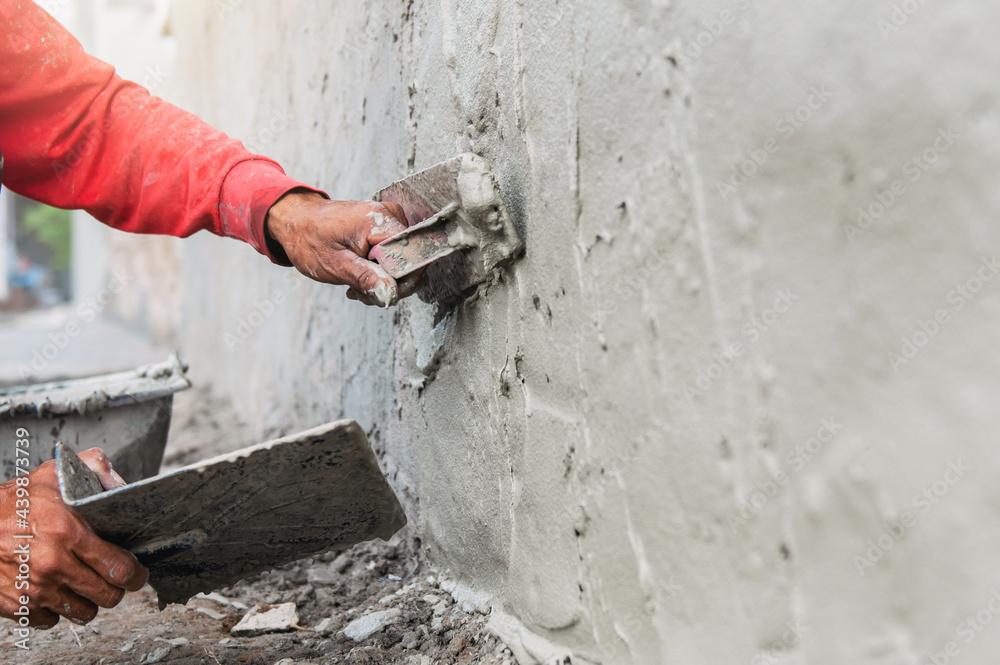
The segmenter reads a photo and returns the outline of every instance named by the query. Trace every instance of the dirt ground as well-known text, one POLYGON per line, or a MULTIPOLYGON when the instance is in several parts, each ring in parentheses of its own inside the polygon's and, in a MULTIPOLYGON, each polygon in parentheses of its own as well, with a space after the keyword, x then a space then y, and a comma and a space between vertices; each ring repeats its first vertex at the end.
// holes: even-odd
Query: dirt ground
MULTIPOLYGON (((150 665, 157 663, 215 665, 267 665, 390 664, 483 663, 487 665, 516 665, 513 655, 485 628, 487 617, 474 611, 464 611, 419 560, 419 544, 407 527, 389 543, 373 542, 294 563, 205 596, 158 611, 155 592, 148 587, 127 597, 117 608, 102 611, 96 620, 83 628, 64 621, 49 631, 34 631, 28 652, 15 648, 11 622, 0 621, 0 661, 36 665, 150 665), (236 638, 229 631, 256 604, 274 605, 294 601, 299 619, 297 627, 288 632, 236 638), (353 620, 391 609, 396 621, 356 643, 341 632, 353 620)), ((238 440, 244 429, 221 405, 204 394, 191 393, 177 402, 166 467, 175 467, 252 442, 238 440)))

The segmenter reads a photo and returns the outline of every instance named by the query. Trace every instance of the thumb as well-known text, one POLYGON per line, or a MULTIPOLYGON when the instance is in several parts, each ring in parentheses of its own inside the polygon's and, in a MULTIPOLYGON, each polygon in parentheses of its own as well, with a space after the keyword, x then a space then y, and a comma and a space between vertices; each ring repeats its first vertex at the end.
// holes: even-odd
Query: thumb
POLYGON ((80 453, 79 457, 98 477, 103 487, 106 491, 122 487, 127 484, 113 468, 110 460, 104 452, 104 451, 98 448, 94 448, 80 453))

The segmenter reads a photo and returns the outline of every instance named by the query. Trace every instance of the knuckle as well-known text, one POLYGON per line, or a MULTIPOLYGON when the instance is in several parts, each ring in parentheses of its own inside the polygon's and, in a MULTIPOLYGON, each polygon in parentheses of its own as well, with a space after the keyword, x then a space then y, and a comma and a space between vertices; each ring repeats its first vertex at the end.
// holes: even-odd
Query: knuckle
POLYGON ((84 531, 76 520, 72 516, 65 512, 52 516, 52 518, 46 529, 47 535, 56 541, 60 547, 67 549, 79 543, 84 531))
MULTIPOLYGON (((51 582, 51 579, 58 574, 60 568, 58 558, 50 554, 40 553, 31 561, 31 568, 34 578, 37 574, 37 580, 36 585, 41 586, 51 582)), ((37 597, 29 594, 33 602, 37 600, 37 597)))

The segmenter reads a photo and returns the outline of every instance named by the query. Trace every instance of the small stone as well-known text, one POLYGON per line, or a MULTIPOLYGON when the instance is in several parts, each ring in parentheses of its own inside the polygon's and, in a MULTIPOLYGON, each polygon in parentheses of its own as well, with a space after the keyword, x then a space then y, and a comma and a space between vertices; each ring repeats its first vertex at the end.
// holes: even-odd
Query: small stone
POLYGON ((152 665, 161 662, 171 652, 171 647, 168 645, 159 648, 152 652, 146 655, 140 660, 139 665, 152 665))
POLYGON ((395 608, 383 611, 374 612, 349 623, 343 630, 344 635, 355 642, 359 642, 382 630, 387 626, 402 621, 402 610, 395 608))
POLYGON ((387 596, 386 596, 380 599, 379 599, 378 603, 381 604, 388 604, 395 600, 396 598, 395 594, 387 596))
POLYGON ((415 631, 410 631, 403 635, 401 642, 401 646, 406 649, 413 649, 417 648, 419 641, 419 634, 415 631))
POLYGON ((346 553, 344 553, 335 558, 330 567, 334 571, 340 574, 342 574, 352 565, 353 561, 346 553))
POLYGON ((134 642, 130 640, 130 641, 126 642, 120 649, 121 653, 126 653, 132 649, 134 645, 134 642))
POLYGON ((240 637, 251 637, 271 633, 291 631, 295 629, 299 621, 295 603, 286 603, 274 606, 258 604, 247 613, 230 631, 233 636, 240 637))
POLYGON ((324 586, 334 585, 340 581, 340 573, 327 566, 311 568, 307 573, 307 580, 309 584, 324 586))
POLYGON ((314 587, 310 584, 304 584, 295 591, 294 597, 296 602, 303 605, 309 598, 315 595, 314 587))
POLYGON ((217 611, 213 610, 209 608, 198 607, 193 609, 194 610, 216 620, 220 620, 225 619, 226 615, 217 611))
POLYGON ((216 592, 212 592, 207 594, 203 593, 196 594, 193 598, 198 599, 210 600, 226 606, 230 606, 230 600, 221 595, 216 592))
POLYGON ((324 635, 329 635, 332 631, 333 626, 336 621, 332 618, 324 618, 313 627, 313 632, 324 635))
POLYGON ((431 594, 427 594, 422 597, 423 601, 431 605, 436 605, 442 601, 442 598, 436 595, 431 594))
POLYGON ((164 642, 173 646, 181 646, 186 645, 190 642, 187 638, 181 637, 170 639, 169 640, 159 637, 153 639, 153 642, 164 642))

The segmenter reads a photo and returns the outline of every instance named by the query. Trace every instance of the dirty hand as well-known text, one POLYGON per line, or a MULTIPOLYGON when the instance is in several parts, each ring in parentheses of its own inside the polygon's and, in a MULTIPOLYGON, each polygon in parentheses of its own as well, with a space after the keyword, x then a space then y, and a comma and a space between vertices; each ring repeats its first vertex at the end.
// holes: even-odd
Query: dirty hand
MULTIPOLYGON (((148 572, 131 553, 103 540, 63 502, 59 490, 55 463, 51 461, 42 464, 25 476, 28 504, 18 497, 16 480, 0 484, 0 616, 16 620, 22 595, 28 598, 28 626, 51 627, 63 616, 78 624, 88 623, 96 617, 99 607, 112 608, 121 601, 126 590, 135 591, 143 587, 148 578, 148 572), (29 523, 33 539, 13 539, 13 533, 26 533, 25 529, 17 527, 17 511, 27 506, 30 512, 29 523), (18 569, 25 564, 29 570, 27 581, 18 569), (27 552, 18 551, 27 543, 27 552)), ((80 458, 98 475, 105 489, 112 489, 126 484, 113 470, 104 452, 95 448, 80 454, 80 458)))
POLYGON ((368 254, 374 246, 406 229, 405 215, 401 207, 392 203, 331 201, 316 193, 293 191, 280 199, 270 208, 265 227, 271 238, 280 244, 291 262, 301 273, 317 281, 350 287, 346 297, 371 305, 389 307, 414 292, 421 276, 418 272, 397 282, 376 263, 368 260, 368 254))

